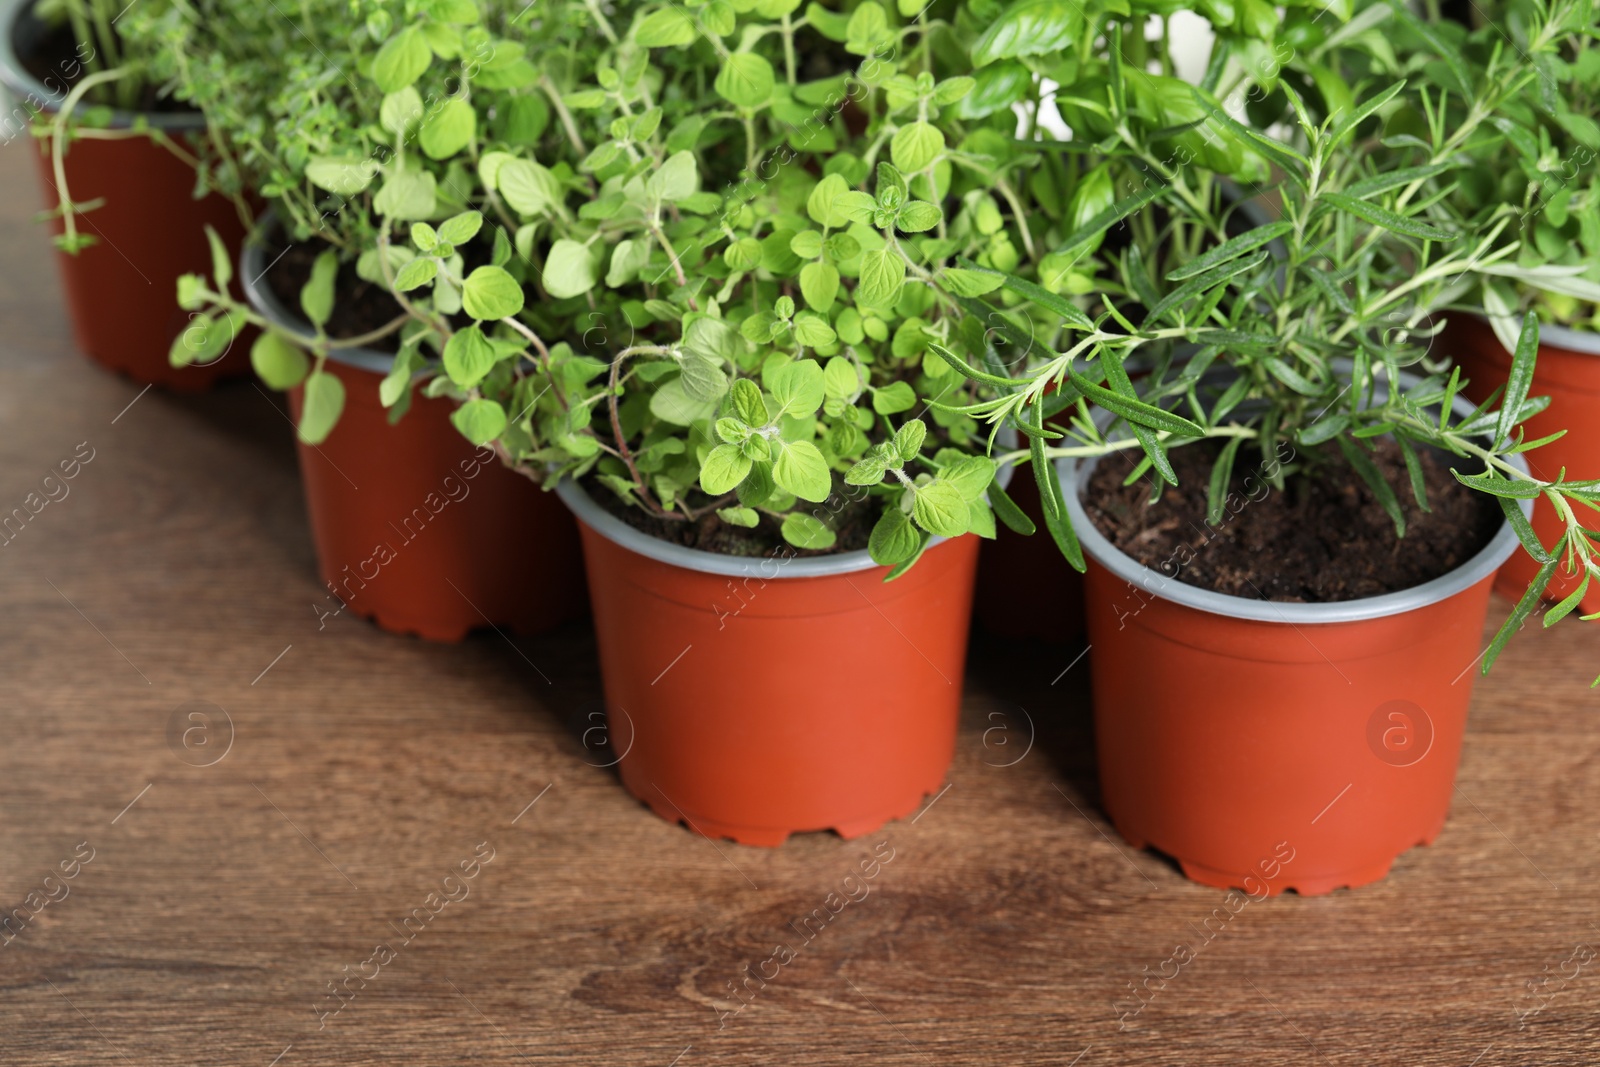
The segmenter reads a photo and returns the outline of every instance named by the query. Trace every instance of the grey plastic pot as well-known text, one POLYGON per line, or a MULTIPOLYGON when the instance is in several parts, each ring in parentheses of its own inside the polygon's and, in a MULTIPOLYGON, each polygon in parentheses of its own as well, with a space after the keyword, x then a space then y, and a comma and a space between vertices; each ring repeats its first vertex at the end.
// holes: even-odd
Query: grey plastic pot
MULTIPOLYGON (((1080 497, 1096 464, 1065 459, 1058 466, 1068 510, 1087 556, 1086 592, 1096 735, 1103 803, 1117 829, 1136 847, 1152 846, 1174 857, 1189 877, 1207 884, 1269 894, 1289 889, 1315 894, 1381 879, 1399 853, 1437 838, 1448 812, 1494 572, 1518 544, 1508 524, 1485 547, 1454 572, 1409 590, 1339 603, 1293 604, 1245 599, 1204 590, 1177 580, 1187 559, 1175 554, 1169 573, 1145 567, 1110 544, 1087 517, 1080 497)), ((1261 497, 1249 488, 1227 520, 1261 497)), ((1472 404, 1458 397, 1456 412, 1471 412, 1472 404)))

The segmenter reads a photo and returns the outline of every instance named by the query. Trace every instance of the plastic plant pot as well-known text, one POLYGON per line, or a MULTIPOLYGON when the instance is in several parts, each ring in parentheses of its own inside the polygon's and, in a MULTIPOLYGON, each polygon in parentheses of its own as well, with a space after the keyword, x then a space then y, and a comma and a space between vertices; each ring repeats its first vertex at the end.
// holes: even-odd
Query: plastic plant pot
MULTIPOLYGON (((475 628, 496 627, 527 635, 545 632, 584 611, 584 593, 577 532, 571 516, 555 497, 502 465, 490 449, 475 449, 451 424, 452 402, 414 393, 409 411, 392 426, 379 398, 379 385, 394 357, 368 349, 340 350, 326 365, 344 384, 346 399, 341 419, 320 446, 297 445, 321 579, 329 592, 323 609, 331 615, 346 610, 390 631, 441 641, 459 641, 475 628)), ((248 246, 240 262, 251 304, 270 320, 296 333, 309 334, 311 328, 283 307, 262 280, 267 266, 260 247, 248 246)), ((289 394, 294 417, 300 418, 302 389, 289 394)))
POLYGON ((579 518, 613 748, 625 787, 664 819, 747 845, 778 846, 793 832, 831 829, 850 839, 910 813, 940 787, 953 758, 979 539, 971 535, 932 544, 913 568, 891 583, 864 551, 806 558, 737 557, 685 548, 648 536, 607 511, 567 480, 556 491, 579 518))
MULTIPOLYGON (((1600 356, 1600 334, 1541 324, 1541 341, 1530 395, 1551 397, 1550 407, 1525 422, 1528 439, 1536 439, 1566 429, 1566 436, 1527 454, 1533 475, 1552 480, 1565 468, 1570 479, 1600 478, 1600 356)), ((1485 319, 1463 314, 1450 319, 1438 343, 1443 354, 1458 361, 1468 382, 1463 391, 1478 403, 1506 382, 1511 358, 1485 319)), ((1501 569, 1496 589, 1515 601, 1536 577, 1539 565, 1519 546, 1501 569)), ((1550 503, 1541 497, 1535 502, 1531 522, 1536 533, 1545 545, 1553 544, 1564 534, 1564 526, 1550 503)), ((1581 585, 1581 576, 1567 574, 1558 568, 1544 591, 1548 599, 1561 600, 1581 585)), ((1600 582, 1592 582, 1581 604, 1582 613, 1600 612, 1600 582)))
MULTIPOLYGON (((77 219, 81 231, 98 239, 96 244, 74 254, 55 252, 75 341, 91 360, 140 382, 180 392, 202 392, 221 378, 249 373, 248 337, 238 338, 226 353, 204 365, 172 366, 168 354, 175 340, 198 327, 176 303, 176 281, 184 273, 210 274, 211 257, 204 227, 211 224, 232 251, 242 246, 245 228, 233 203, 216 194, 194 199, 195 172, 168 150, 141 135, 113 140, 74 139, 62 158, 70 194, 78 204, 103 198, 104 204, 77 219)), ((4 134, 35 154, 45 206, 54 208, 59 196, 47 138, 34 145, 28 124, 48 121, 65 95, 65 83, 48 87, 25 68, 21 58, 39 45, 45 26, 33 16, 31 0, 0 0, 0 78, 14 99, 4 125, 4 134)), ((134 114, 113 111, 108 127, 127 131, 139 120, 181 142, 204 132, 204 117, 192 112, 134 114)), ((54 234, 64 232, 61 218, 52 222, 54 234)))
MULTIPOLYGON (((1276 603, 1209 592, 1139 563, 1113 546, 1087 518, 1080 496, 1097 461, 1062 460, 1057 466, 1067 505, 1088 560, 1086 594, 1097 749, 1103 805, 1122 836, 1136 848, 1152 847, 1174 858, 1192 880, 1257 896, 1292 890, 1311 895, 1382 879, 1400 853, 1438 838, 1452 795, 1494 573, 1518 543, 1509 523, 1470 561, 1445 576, 1408 590, 1370 598, 1323 604, 1276 603)), ((1456 411, 1470 412, 1473 405, 1458 397, 1456 411)))

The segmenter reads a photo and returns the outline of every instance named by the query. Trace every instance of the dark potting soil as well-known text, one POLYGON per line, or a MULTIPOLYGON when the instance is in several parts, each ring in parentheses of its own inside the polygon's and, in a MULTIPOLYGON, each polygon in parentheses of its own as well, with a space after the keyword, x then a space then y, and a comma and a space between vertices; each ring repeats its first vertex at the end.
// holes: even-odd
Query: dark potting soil
POLYGON ((1337 451, 1318 451, 1318 477, 1290 477, 1284 491, 1273 490, 1261 476, 1262 458, 1243 447, 1236 458, 1227 506, 1217 527, 1206 522, 1208 484, 1219 446, 1208 443, 1174 449, 1169 455, 1180 485, 1166 488, 1157 504, 1147 506, 1152 483, 1144 477, 1127 487, 1120 485, 1131 466, 1113 457, 1097 465, 1084 498, 1089 519, 1115 546, 1144 565, 1193 586, 1244 598, 1316 603, 1345 601, 1408 589, 1447 574, 1472 558, 1494 537, 1505 519, 1492 498, 1462 486, 1449 472, 1451 457, 1419 450, 1430 512, 1417 505, 1398 444, 1380 439, 1372 459, 1397 496, 1407 524, 1404 538, 1396 539, 1394 523, 1366 485, 1337 451))
MULTIPOLYGON (((330 336, 339 339, 361 336, 381 328, 401 314, 403 310, 383 285, 366 281, 357 274, 354 262, 341 263, 335 282, 336 297, 331 317, 325 328, 330 336)), ((300 319, 300 292, 310 277, 313 264, 326 245, 308 243, 292 245, 285 249, 281 244, 267 248, 267 262, 272 264, 266 272, 265 280, 282 305, 300 319)), ((369 344, 372 350, 390 353, 398 351, 399 332, 369 344)))
MULTIPOLYGON (((25 69, 55 95, 65 96, 73 86, 90 72, 79 53, 79 46, 69 24, 63 24, 46 30, 28 54, 18 56, 25 69)), ((144 85, 128 110, 141 113, 177 113, 194 112, 194 108, 169 96, 163 96, 158 85, 144 85)), ((79 114, 85 106, 95 104, 110 98, 96 95, 115 93, 117 86, 99 86, 79 108, 79 114)))
MULTIPOLYGON (((848 501, 836 495, 826 503, 814 505, 814 514, 838 535, 834 546, 826 550, 797 549, 782 538, 779 521, 762 513, 760 524, 754 528, 739 527, 722 521, 713 510, 696 521, 673 521, 657 517, 636 506, 625 503, 612 490, 591 479, 582 484, 584 489, 604 510, 651 537, 688 548, 740 557, 769 557, 779 555, 801 557, 827 556, 866 548, 880 505, 880 498, 868 497, 848 501)), ((690 508, 698 509, 711 501, 697 491, 689 499, 690 508)))

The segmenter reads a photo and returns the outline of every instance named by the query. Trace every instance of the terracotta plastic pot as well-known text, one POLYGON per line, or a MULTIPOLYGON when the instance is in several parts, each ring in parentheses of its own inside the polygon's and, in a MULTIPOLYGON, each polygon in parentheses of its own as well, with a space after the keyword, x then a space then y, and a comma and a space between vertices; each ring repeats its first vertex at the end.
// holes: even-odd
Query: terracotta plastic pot
MULTIPOLYGON (((332 615, 346 609, 388 630, 440 641, 458 641, 475 628, 491 626, 529 635, 544 632, 584 611, 584 594, 577 533, 571 516, 551 494, 503 466, 490 449, 474 449, 450 423, 451 402, 414 394, 409 411, 392 426, 379 398, 379 384, 393 363, 388 354, 359 349, 342 351, 326 365, 343 383, 347 400, 339 422, 321 446, 297 445, 321 577, 330 592, 324 609, 332 615)), ((310 333, 310 326, 291 317, 261 280, 266 268, 260 248, 249 246, 240 264, 245 277, 259 281, 246 289, 252 304, 265 316, 297 332, 310 333)), ((302 389, 289 394, 295 419, 301 414, 302 389)))
POLYGON ((1307 895, 1381 879, 1400 852, 1438 837, 1449 809, 1494 572, 1517 544, 1509 524, 1467 564, 1444 577, 1395 594, 1328 604, 1275 603, 1209 592, 1142 565, 1113 546, 1088 520, 1079 497, 1095 464, 1068 460, 1058 466, 1068 507, 1089 561, 1086 589, 1097 744, 1103 805, 1122 836, 1136 848, 1153 847, 1176 859, 1187 876, 1206 885, 1240 888, 1255 897, 1291 889, 1307 895))
MULTIPOLYGON (((166 149, 142 136, 115 140, 77 139, 69 145, 63 160, 71 198, 80 203, 103 198, 104 204, 76 220, 82 232, 98 238, 98 243, 73 255, 58 251, 56 257, 77 345, 93 361, 138 381, 182 392, 204 391, 222 377, 248 373, 248 337, 238 338, 225 354, 203 366, 173 367, 168 360, 172 342, 192 327, 193 315, 176 304, 176 281, 183 273, 211 274, 211 258, 204 227, 211 224, 233 251, 241 246, 245 229, 234 206, 222 196, 194 199, 195 172, 166 149)), ((36 48, 45 28, 31 13, 31 0, 0 0, 0 78, 14 99, 4 121, 4 133, 20 150, 35 153, 45 208, 54 209, 59 198, 47 140, 36 142, 27 127, 34 118, 47 123, 66 94, 60 73, 49 87, 26 69, 18 58, 36 48)), ((179 141, 204 131, 204 118, 196 113, 153 113, 137 117, 179 141)), ((109 126, 128 130, 137 116, 116 111, 109 126)), ((52 222, 54 234, 63 232, 60 218, 52 222)))
POLYGON ((810 558, 742 558, 683 548, 648 536, 608 512, 569 481, 557 490, 579 518, 613 745, 624 785, 663 818, 748 845, 778 846, 793 832, 832 829, 849 839, 910 813, 940 787, 954 753, 978 541, 971 535, 931 545, 916 566, 890 584, 865 551, 810 558))
MULTIPOLYGON (((1565 468, 1570 479, 1600 479, 1600 335, 1542 324, 1541 341, 1531 395, 1551 397, 1549 408, 1526 421, 1527 436, 1532 440, 1566 429, 1565 437, 1525 454, 1531 470, 1537 477, 1553 479, 1565 468)), ((1449 320, 1438 344, 1439 353, 1457 360, 1469 382, 1464 391, 1472 399, 1479 402, 1507 381, 1511 358, 1485 319, 1461 314, 1449 320)), ((1502 568, 1496 586, 1508 598, 1519 598, 1536 576, 1539 566, 1520 546, 1502 568)), ((1552 545, 1564 534, 1564 526, 1546 499, 1535 501, 1531 523, 1544 545, 1552 545)), ((1576 590, 1582 579, 1557 570, 1544 590, 1547 598, 1558 601, 1576 590)), ((1592 583, 1582 602, 1582 613, 1600 611, 1600 583, 1592 583)))

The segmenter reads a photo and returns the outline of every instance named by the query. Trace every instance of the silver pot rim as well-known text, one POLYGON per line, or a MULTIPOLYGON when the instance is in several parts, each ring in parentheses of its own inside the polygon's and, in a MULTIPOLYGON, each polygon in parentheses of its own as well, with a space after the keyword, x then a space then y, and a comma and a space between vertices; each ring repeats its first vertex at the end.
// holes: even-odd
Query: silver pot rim
MULTIPOLYGON (((1086 554, 1114 575, 1144 591, 1189 608, 1231 618, 1294 625, 1309 625, 1355 622, 1401 614, 1437 603, 1473 586, 1495 572, 1520 545, 1508 520, 1485 547, 1457 569, 1421 585, 1377 596, 1327 603, 1292 603, 1245 598, 1203 589, 1141 564, 1110 543, 1088 517, 1080 497, 1100 457, 1083 460, 1070 456, 1056 462, 1070 521, 1086 554)), ((1470 415, 1475 406, 1459 395, 1452 406, 1457 415, 1470 415)), ((1516 454, 1510 461, 1525 473, 1528 469, 1524 457, 1516 454)), ((1533 500, 1518 501, 1525 515, 1531 515, 1533 500)), ((1416 377, 1402 372, 1402 384, 1414 382, 1416 377)), ((1115 420, 1107 412, 1106 424, 1115 420)))
MULTIPOLYGON (((273 264, 266 261, 266 250, 258 240, 248 240, 241 251, 238 272, 248 303, 272 324, 292 333, 308 335, 314 332, 311 325, 284 305, 263 279, 273 264)), ((385 376, 393 369, 394 355, 366 348, 336 348, 329 351, 328 358, 338 363, 385 376)), ((271 233, 276 223, 276 215, 270 209, 257 220, 256 233, 271 233)))
MULTIPOLYGON (((554 489, 564 504, 581 520, 598 534, 618 545, 659 562, 698 572, 733 577, 751 576, 759 572, 762 564, 779 563, 779 573, 775 576, 760 572, 762 578, 818 578, 876 569, 883 566, 873 561, 866 549, 821 556, 803 557, 735 556, 676 545, 651 536, 615 516, 593 500, 586 490, 569 477, 561 479, 554 489)), ((1006 463, 997 469, 995 479, 1003 488, 1009 483, 1016 468, 1006 463)), ((1014 431, 1004 431, 997 439, 1009 447, 1016 440, 1014 431)), ((931 538, 924 552, 930 551, 948 539, 938 536, 931 538)))
MULTIPOLYGON (((0 83, 20 101, 36 101, 40 113, 54 114, 68 94, 52 91, 35 77, 22 62, 17 37, 28 25, 39 26, 31 11, 32 0, 0 0, 0 83)), ((126 129, 141 121, 148 126, 167 132, 191 132, 204 130, 207 124, 205 116, 197 111, 175 112, 133 112, 112 108, 109 124, 111 128, 126 129)))

